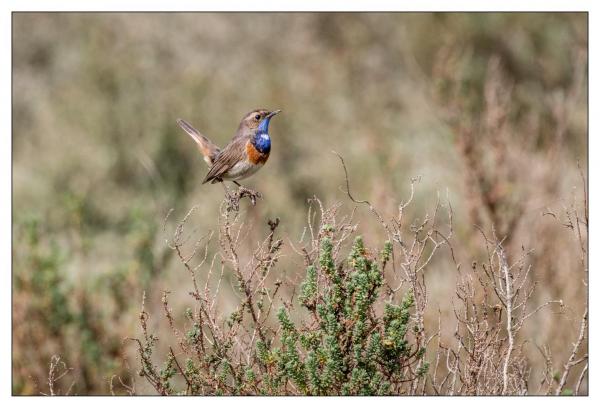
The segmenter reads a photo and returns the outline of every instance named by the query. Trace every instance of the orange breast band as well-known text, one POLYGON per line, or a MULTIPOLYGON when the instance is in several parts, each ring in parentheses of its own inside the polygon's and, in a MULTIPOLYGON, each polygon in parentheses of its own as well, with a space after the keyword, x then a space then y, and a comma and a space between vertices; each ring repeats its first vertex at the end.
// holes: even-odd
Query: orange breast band
POLYGON ((267 160, 270 154, 266 153, 262 153, 257 150, 249 140, 246 144, 246 149, 249 161, 253 164, 264 164, 267 160))

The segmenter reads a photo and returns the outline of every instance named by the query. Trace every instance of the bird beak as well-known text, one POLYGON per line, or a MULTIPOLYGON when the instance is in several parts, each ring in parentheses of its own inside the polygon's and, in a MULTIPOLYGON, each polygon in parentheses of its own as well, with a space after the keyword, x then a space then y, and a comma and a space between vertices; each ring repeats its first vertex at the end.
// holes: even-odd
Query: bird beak
POLYGON ((270 118, 281 112, 281 110, 279 109, 274 111, 273 111, 268 114, 265 118, 270 118))

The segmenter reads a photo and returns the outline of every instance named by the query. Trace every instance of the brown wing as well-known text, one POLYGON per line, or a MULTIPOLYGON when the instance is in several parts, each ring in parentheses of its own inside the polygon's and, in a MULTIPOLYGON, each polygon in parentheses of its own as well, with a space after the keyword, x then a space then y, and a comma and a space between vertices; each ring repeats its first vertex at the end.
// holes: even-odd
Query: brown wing
POLYGON ((250 139, 247 137, 243 138, 236 138, 229 143, 217 156, 213 161, 213 164, 206 176, 203 182, 203 184, 207 182, 212 181, 219 178, 223 175, 237 163, 246 158, 246 142, 250 139))

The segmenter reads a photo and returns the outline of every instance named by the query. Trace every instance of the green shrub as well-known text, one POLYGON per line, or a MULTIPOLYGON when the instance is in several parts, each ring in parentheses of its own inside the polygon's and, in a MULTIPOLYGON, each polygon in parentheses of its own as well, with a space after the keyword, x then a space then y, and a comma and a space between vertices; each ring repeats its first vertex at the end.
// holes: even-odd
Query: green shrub
MULTIPOLYGON (((311 243, 311 252, 307 251, 305 275, 299 286, 299 296, 291 303, 285 296, 275 299, 282 282, 264 283, 279 254, 282 242, 274 237, 278 222, 269 222, 270 234, 255 253, 254 262, 242 269, 232 233, 234 224, 239 223, 238 212, 239 205, 224 202, 219 242, 222 260, 230 266, 238 281, 237 289, 241 298, 239 308, 225 318, 208 306, 219 294, 195 290, 192 294, 196 301, 195 311, 188 307, 184 314, 191 323, 179 345, 186 357, 185 364, 179 364, 173 353, 169 353, 161 369, 154 365, 152 355, 157 339, 146 331, 147 313, 142 311, 143 340, 137 339, 142 376, 161 394, 199 394, 236 395, 240 394, 281 395, 386 395, 406 392, 403 384, 415 384, 423 379, 428 367, 419 336, 410 328, 415 326, 415 300, 411 289, 407 289, 402 297, 399 292, 393 296, 383 290, 385 280, 384 269, 394 251, 391 241, 381 242, 379 251, 368 249, 361 236, 356 236, 343 258, 340 254, 354 227, 349 224, 335 224, 335 207, 324 212, 318 235, 311 243), (272 320, 268 314, 272 309, 277 311, 272 320), (184 382, 173 381, 175 376, 184 382)), ((192 277, 193 285, 197 289, 196 270, 188 262, 196 252, 183 256, 183 222, 177 229, 172 245, 192 277)), ((169 322, 173 322, 165 293, 164 304, 169 322)))

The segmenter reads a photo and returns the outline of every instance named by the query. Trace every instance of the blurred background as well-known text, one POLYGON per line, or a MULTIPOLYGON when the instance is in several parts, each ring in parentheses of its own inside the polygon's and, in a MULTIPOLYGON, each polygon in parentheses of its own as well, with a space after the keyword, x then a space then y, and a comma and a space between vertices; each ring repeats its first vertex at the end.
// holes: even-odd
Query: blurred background
MULTIPOLYGON (((534 249, 532 275, 538 285, 533 300, 537 305, 551 299, 563 299, 567 313, 542 312, 521 336, 530 340, 525 352, 533 368, 532 383, 537 382, 545 360, 538 348, 548 345, 558 368, 564 364, 587 297, 579 245, 554 216, 584 195, 580 168, 587 174, 587 14, 544 13, 350 14, 262 13, 228 14, 14 13, 13 26, 13 394, 46 393, 50 358, 57 353, 73 371, 73 394, 109 394, 112 375, 134 378, 138 362, 126 337, 136 336, 143 292, 159 338, 170 336, 167 325, 161 322, 161 290, 169 290, 176 315, 190 303, 188 275, 165 242, 174 226, 194 204, 199 206, 190 221, 199 237, 215 227, 223 192, 221 185, 200 185, 207 169, 192 140, 176 124, 177 117, 186 119, 222 147, 232 137, 242 116, 256 107, 284 110, 271 122, 272 154, 264 169, 244 183, 264 194, 256 207, 243 206, 249 224, 256 226, 247 240, 249 248, 266 235, 268 218, 281 217, 281 234, 297 241, 306 225, 307 199, 317 196, 328 205, 341 201, 348 212, 354 207, 342 189, 345 176, 333 149, 345 157, 355 197, 369 200, 386 216, 396 215, 398 204, 409 197, 411 177, 420 176, 410 216, 421 217, 434 208, 437 196, 448 197, 454 209, 456 255, 466 266, 483 255, 482 240, 474 224, 507 237, 506 246, 516 254, 523 248, 534 249), (163 232, 163 221, 171 208, 172 213, 163 232)), ((456 279, 455 266, 443 255, 428 268, 430 321, 436 326, 438 309, 450 320, 456 279)), ((364 207, 356 215, 367 245, 379 245, 384 232, 364 207)), ((301 263, 287 244, 276 277, 293 276, 301 263)), ((136 392, 153 392, 138 378, 136 392)), ((222 296, 234 296, 230 287, 222 296)))

